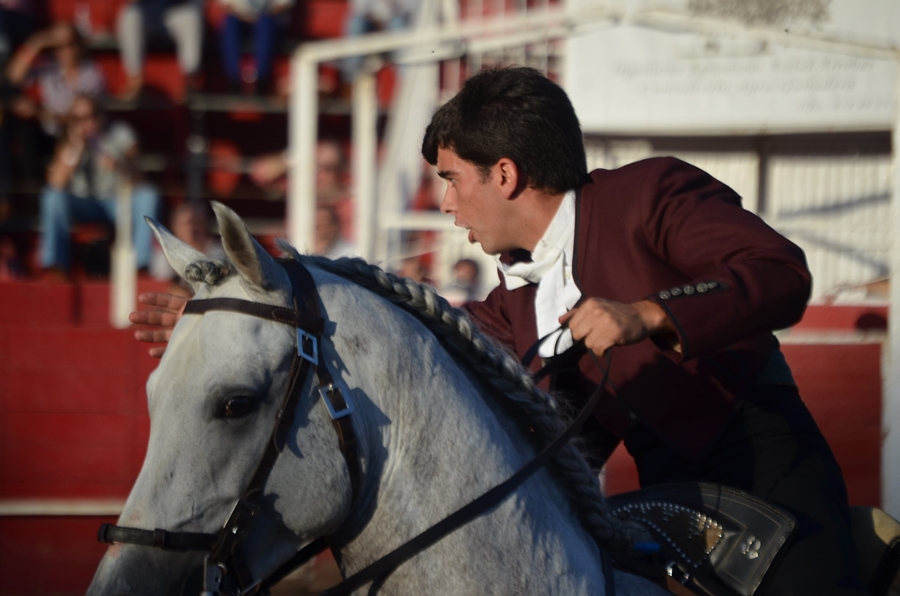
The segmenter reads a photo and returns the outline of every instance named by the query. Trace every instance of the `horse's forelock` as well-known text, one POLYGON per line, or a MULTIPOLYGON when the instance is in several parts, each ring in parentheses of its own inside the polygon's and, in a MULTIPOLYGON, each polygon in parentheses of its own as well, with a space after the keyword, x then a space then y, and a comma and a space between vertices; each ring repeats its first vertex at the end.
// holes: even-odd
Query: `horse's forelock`
POLYGON ((185 269, 184 276, 187 282, 197 282, 212 286, 216 285, 229 276, 234 271, 229 263, 216 260, 203 260, 191 263, 185 269))

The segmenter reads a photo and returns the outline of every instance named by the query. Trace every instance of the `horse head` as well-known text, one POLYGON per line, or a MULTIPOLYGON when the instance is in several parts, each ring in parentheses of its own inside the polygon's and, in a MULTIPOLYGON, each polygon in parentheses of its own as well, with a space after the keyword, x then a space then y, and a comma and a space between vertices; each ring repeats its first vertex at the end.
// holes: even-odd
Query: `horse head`
MULTIPOLYGON (((163 358, 147 383, 151 430, 146 459, 117 524, 127 527, 210 534, 220 531, 264 454, 283 396, 287 393, 297 336, 292 326, 223 311, 196 316, 184 315, 175 328, 163 358)), ((263 577, 294 552, 304 540, 332 531, 346 514, 351 500, 350 481, 327 410, 311 394, 312 378, 298 380, 306 399, 300 399, 294 415, 294 429, 284 447, 295 456, 277 458, 242 551, 247 568, 257 577, 263 577)), ((241 220, 230 210, 218 204, 215 209, 228 262, 213 261, 181 241, 157 223, 151 224, 168 260, 177 273, 191 284, 197 300, 228 297, 292 309, 291 285, 284 269, 252 238, 241 220)), ((203 562, 203 552, 174 552, 140 545, 113 544, 103 558, 88 594, 132 595, 181 593, 183 589, 200 593, 198 570, 203 562)))

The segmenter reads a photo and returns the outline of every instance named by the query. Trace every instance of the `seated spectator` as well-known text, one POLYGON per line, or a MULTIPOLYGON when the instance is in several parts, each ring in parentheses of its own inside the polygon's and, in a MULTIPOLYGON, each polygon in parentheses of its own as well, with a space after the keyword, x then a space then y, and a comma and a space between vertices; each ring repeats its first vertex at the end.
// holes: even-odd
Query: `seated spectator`
POLYGON ((33 80, 37 81, 38 93, 37 100, 25 95, 17 97, 11 106, 14 113, 21 118, 39 118, 45 131, 55 137, 62 131, 62 122, 69 112, 77 95, 85 95, 96 98, 104 93, 106 85, 104 77, 98 66, 89 58, 83 38, 71 23, 59 23, 49 28, 37 32, 27 39, 13 57, 7 68, 7 78, 11 85, 23 87, 33 80), (53 50, 53 57, 44 62, 37 61, 45 50, 53 50))
POLYGON ((451 282, 441 290, 441 294, 454 306, 459 306, 467 302, 484 299, 480 290, 480 267, 478 263, 471 259, 464 258, 457 261, 453 266, 451 282))
POLYGON ((226 12, 222 26, 220 40, 224 70, 232 93, 241 93, 241 44, 244 30, 248 28, 252 29, 255 63, 253 72, 243 78, 253 89, 258 96, 267 93, 272 87, 272 64, 280 27, 283 25, 283 18, 287 17, 294 0, 217 0, 226 12))
MULTIPOLYGON (((343 233, 348 238, 353 238, 353 204, 347 189, 347 162, 345 153, 340 142, 334 139, 322 139, 316 145, 316 203, 331 205, 337 212, 343 233)), ((270 193, 285 193, 287 189, 287 172, 289 165, 288 151, 259 156, 253 159, 249 166, 249 176, 256 185, 270 193)))
MULTIPOLYGON (((169 227, 173 235, 211 259, 224 260, 226 256, 220 241, 209 232, 209 208, 203 203, 196 201, 190 201, 178 205, 173 211, 170 217, 169 227)), ((179 283, 176 272, 170 267, 161 249, 153 252, 150 270, 151 275, 158 280, 173 281, 173 286, 169 292, 190 297, 190 287, 183 282, 179 283)))
POLYGON ((117 24, 117 36, 127 80, 126 87, 120 98, 128 101, 137 98, 142 91, 144 82, 143 71, 147 40, 168 37, 175 42, 178 63, 185 80, 185 88, 188 93, 198 90, 204 20, 202 0, 127 0, 119 13, 117 24))
MULTIPOLYGON (((346 196, 345 176, 346 172, 346 157, 339 141, 332 139, 322 139, 316 145, 316 187, 317 199, 324 202, 334 202, 346 196)), ((249 166, 249 174, 252 181, 265 191, 285 193, 287 188, 287 173, 289 166, 289 150, 262 155, 253 159, 249 166)))
MULTIPOLYGON (((354 37, 380 30, 396 31, 406 28, 413 20, 420 4, 420 0, 349 0, 350 8, 345 22, 344 33, 346 37, 354 37)), ((342 81, 346 84, 350 84, 362 67, 363 59, 360 55, 341 60, 340 68, 342 81)))
POLYGON ((347 199, 347 158, 340 142, 333 139, 324 139, 318 142, 316 150, 316 195, 318 201, 333 204, 338 203, 347 199))
POLYGON ((6 167, 16 172, 19 178, 38 185, 42 178, 42 168, 52 152, 55 139, 62 131, 63 121, 70 110, 75 96, 81 94, 99 98, 104 92, 106 86, 104 77, 98 66, 89 58, 83 39, 75 27, 69 23, 59 23, 30 35, 13 56, 6 69, 7 81, 13 87, 24 92, 12 91, 9 106, 12 118, 3 124, 10 153, 4 157, 10 161, 6 167))
POLYGON ((354 247, 343 237, 339 216, 333 205, 319 204, 316 209, 313 253, 333 259, 354 255, 354 247))
POLYGON ((433 286, 434 282, 429 275, 429 268, 424 259, 425 255, 407 257, 401 260, 400 265, 396 272, 398 276, 410 279, 418 283, 428 284, 433 286))
POLYGON ((138 268, 145 268, 149 266, 152 244, 152 232, 143 220, 144 216, 157 217, 159 198, 157 191, 151 186, 140 182, 135 162, 138 154, 137 140, 132 129, 124 123, 105 123, 95 99, 82 95, 75 98, 64 134, 61 138, 47 171, 47 185, 41 195, 41 212, 42 234, 41 262, 44 268, 67 272, 70 268, 69 225, 73 221, 100 221, 114 226, 117 194, 130 187, 134 241, 138 268))

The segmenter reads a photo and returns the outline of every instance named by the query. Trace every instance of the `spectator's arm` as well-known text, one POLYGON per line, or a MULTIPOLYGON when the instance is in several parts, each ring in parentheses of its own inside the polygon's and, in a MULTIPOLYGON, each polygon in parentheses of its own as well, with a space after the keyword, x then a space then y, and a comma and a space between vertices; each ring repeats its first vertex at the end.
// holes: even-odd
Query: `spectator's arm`
POLYGON ((64 138, 59 144, 47 169, 47 182, 49 186, 59 189, 65 189, 68 185, 81 159, 84 148, 83 143, 79 144, 68 139, 64 138))
POLYGON ((25 80, 34 62, 46 46, 45 44, 46 32, 37 32, 28 38, 14 55, 7 66, 6 75, 8 80, 12 85, 17 86, 21 85, 25 80))
POLYGON ((283 152, 264 155, 253 159, 250 164, 249 173, 251 180, 260 187, 265 188, 273 184, 286 175, 288 167, 287 151, 283 152))

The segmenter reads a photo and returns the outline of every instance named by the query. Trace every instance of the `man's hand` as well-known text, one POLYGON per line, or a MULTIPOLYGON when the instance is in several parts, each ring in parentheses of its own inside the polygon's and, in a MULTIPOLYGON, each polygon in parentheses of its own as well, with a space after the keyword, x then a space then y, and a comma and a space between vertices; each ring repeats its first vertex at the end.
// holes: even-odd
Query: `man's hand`
POLYGON ((652 302, 647 300, 630 304, 615 302, 599 298, 590 298, 559 318, 560 325, 567 323, 575 340, 584 340, 585 346, 599 356, 603 356, 610 347, 637 343, 653 335, 674 335, 674 328, 662 308, 652 302))
MULTIPOLYGON (((157 307, 152 310, 141 310, 130 313, 129 319, 132 323, 148 326, 152 328, 135 331, 135 340, 151 343, 165 343, 169 341, 173 328, 181 316, 188 299, 184 297, 166 293, 151 292, 139 294, 138 303, 148 306, 157 307)), ((153 357, 160 358, 166 350, 165 346, 149 348, 149 354, 153 357)))

